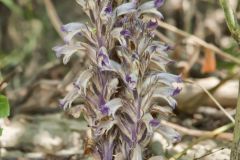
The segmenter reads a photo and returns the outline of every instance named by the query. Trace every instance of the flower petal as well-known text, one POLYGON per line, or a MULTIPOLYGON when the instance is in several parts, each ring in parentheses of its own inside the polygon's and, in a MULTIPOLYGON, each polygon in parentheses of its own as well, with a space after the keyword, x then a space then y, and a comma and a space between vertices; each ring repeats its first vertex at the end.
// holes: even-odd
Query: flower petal
POLYGON ((160 94, 167 96, 174 96, 178 94, 178 92, 179 94, 181 90, 178 86, 177 88, 166 86, 168 87, 160 87, 154 91, 154 93, 155 95, 160 94))
POLYGON ((95 133, 97 136, 101 135, 102 136, 105 132, 107 134, 112 127, 116 124, 116 122, 114 119, 113 121, 109 120, 107 121, 100 121, 100 122, 97 128, 95 133))
POLYGON ((179 142, 181 139, 181 135, 173 129, 167 126, 161 124, 157 130, 157 132, 164 136, 168 142, 173 143, 179 142))
POLYGON ((64 55, 63 62, 65 64, 67 64, 70 59, 70 58, 73 54, 79 50, 83 50, 84 48, 78 44, 71 44, 72 45, 55 46, 57 47, 51 48, 56 52, 56 56, 59 58, 63 55, 64 55))
POLYGON ((93 73, 91 69, 87 69, 89 70, 86 70, 80 74, 79 78, 77 80, 74 84, 75 85, 78 90, 79 88, 79 92, 84 94, 85 95, 86 95, 86 91, 89 80, 92 78, 93 74, 93 73))
POLYGON ((116 93, 118 86, 119 82, 118 78, 114 78, 112 79, 107 83, 106 87, 107 91, 106 90, 107 95, 106 93, 106 99, 110 99, 111 96, 115 93, 116 93))
POLYGON ((154 21, 150 20, 147 24, 147 28, 151 30, 155 30, 158 26, 158 25, 157 21, 154 21))
POLYGON ((116 112, 123 104, 122 105, 122 100, 119 98, 115 98, 106 103, 106 106, 108 106, 110 110, 110 113, 108 114, 110 114, 114 117, 116 112))
POLYGON ((63 109, 70 108, 71 107, 74 100, 79 97, 78 90, 76 89, 74 89, 68 93, 64 98, 60 100, 60 105, 63 109))
POLYGON ((130 37, 132 35, 130 31, 128 29, 124 29, 119 33, 123 36, 126 37, 130 37))
POLYGON ((103 21, 105 25, 112 16, 113 10, 112 11, 112 6, 111 5, 107 5, 104 7, 103 8, 100 14, 100 17, 103 21))
POLYGON ((157 8, 161 7, 164 3, 164 0, 154 0, 154 6, 157 8))
POLYGON ((110 61, 108 56, 107 49, 105 47, 101 47, 99 50, 97 57, 97 59, 99 67, 102 67, 100 68, 105 67, 109 67, 110 65, 110 61))
POLYGON ((162 19, 164 19, 162 13, 158 11, 155 5, 154 1, 149 1, 151 2, 147 2, 141 5, 140 7, 139 5, 138 12, 139 15, 146 14, 151 14, 155 15, 155 17, 161 20, 162 19))
POLYGON ((125 77, 125 81, 129 88, 131 89, 135 89, 137 84, 138 77, 133 73, 131 74, 127 74, 125 77))
POLYGON ((156 119, 152 119, 149 123, 152 127, 157 127, 160 123, 160 121, 156 119))
POLYGON ((130 3, 124 3, 116 8, 114 11, 114 14, 118 16, 125 15, 123 14, 128 14, 133 12, 136 11, 136 4, 132 2, 128 2, 130 3))
POLYGON ((85 27, 85 25, 81 23, 75 22, 70 23, 66 24, 61 27, 61 30, 65 32, 72 32, 80 29, 84 27, 85 27))
POLYGON ((144 3, 140 6, 139 5, 138 10, 142 11, 140 12, 150 10, 154 8, 156 9, 162 6, 164 2, 164 0, 151 0, 153 1, 149 1, 144 3))
POLYGON ((96 44, 96 37, 90 32, 93 32, 93 29, 87 25, 82 23, 74 22, 72 23, 70 23, 62 26, 62 30, 66 32, 67 32, 67 34, 64 38, 64 40, 67 44, 68 43, 72 40, 75 35, 80 34, 83 36, 93 44, 96 44))
POLYGON ((176 75, 165 72, 161 72, 163 73, 154 74, 150 77, 151 79, 150 81, 154 80, 154 79, 158 81, 159 82, 163 83, 167 85, 172 85, 174 83, 182 83, 182 79, 180 75, 176 75))
POLYGON ((159 93, 155 94, 154 93, 153 98, 161 98, 167 101, 170 106, 171 106, 174 110, 177 105, 177 103, 175 99, 170 96, 166 96, 162 94, 157 94, 159 93))

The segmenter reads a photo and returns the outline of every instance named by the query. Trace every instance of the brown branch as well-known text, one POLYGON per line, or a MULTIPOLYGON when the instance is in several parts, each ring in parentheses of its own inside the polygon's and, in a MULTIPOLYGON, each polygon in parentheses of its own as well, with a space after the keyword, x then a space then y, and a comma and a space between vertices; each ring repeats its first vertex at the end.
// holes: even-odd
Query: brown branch
POLYGON ((53 4, 51 1, 52 0, 44 0, 44 3, 47 11, 48 17, 49 17, 52 24, 55 29, 61 38, 63 39, 65 35, 61 30, 62 23, 59 17, 53 4))

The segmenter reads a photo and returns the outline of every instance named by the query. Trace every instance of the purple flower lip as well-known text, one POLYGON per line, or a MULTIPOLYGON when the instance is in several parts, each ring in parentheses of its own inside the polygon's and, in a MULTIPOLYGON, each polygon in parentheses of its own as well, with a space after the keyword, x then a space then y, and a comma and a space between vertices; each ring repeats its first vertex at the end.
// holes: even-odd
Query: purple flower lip
POLYGON ((109 64, 109 60, 107 56, 107 55, 104 54, 102 50, 101 50, 98 55, 98 58, 102 58, 101 63, 102 66, 108 66, 109 64))
POLYGON ((174 141, 174 143, 180 142, 181 140, 181 136, 179 135, 177 135, 173 137, 174 141))
POLYGON ((136 53, 135 52, 132 56, 132 61, 137 60, 139 59, 139 55, 136 53))
POLYGON ((164 45, 165 47, 164 51, 174 50, 174 47, 167 44, 164 45))
POLYGON ((63 25, 62 25, 60 29, 61 29, 62 32, 67 32, 67 31, 63 25))
POLYGON ((60 46, 56 46, 51 49, 55 52, 56 57, 59 58, 63 55, 60 53, 63 48, 63 46, 58 45, 60 46))
POLYGON ((129 75, 126 75, 126 79, 125 77, 126 81, 126 82, 131 83, 135 83, 135 81, 131 79, 133 78, 129 75))
POLYGON ((59 101, 59 107, 63 108, 67 102, 65 100, 61 99, 59 101))
POLYGON ((127 87, 128 85, 129 89, 134 90, 136 86, 137 81, 136 81, 134 77, 131 77, 133 76, 128 74, 125 76, 125 80, 127 84, 127 87))
POLYGON ((119 33, 125 37, 130 37, 131 36, 131 32, 127 29, 125 29, 123 30, 119 33))
POLYGON ((161 7, 163 5, 164 1, 165 0, 154 0, 154 6, 157 8, 161 7))
POLYGON ((182 89, 178 87, 173 91, 172 96, 174 96, 178 95, 181 91, 182 89))
POLYGON ((147 24, 147 28, 153 30, 157 28, 158 26, 158 25, 157 21, 154 21, 150 20, 147 24))
POLYGON ((104 10, 105 13, 110 14, 112 13, 112 6, 108 5, 110 6, 107 6, 104 10))
POLYGON ((152 119, 149 123, 152 127, 157 127, 160 123, 160 121, 156 119, 152 119))
POLYGON ((105 105, 101 105, 103 106, 100 106, 100 110, 103 115, 109 115, 109 111, 110 111, 109 107, 105 105))

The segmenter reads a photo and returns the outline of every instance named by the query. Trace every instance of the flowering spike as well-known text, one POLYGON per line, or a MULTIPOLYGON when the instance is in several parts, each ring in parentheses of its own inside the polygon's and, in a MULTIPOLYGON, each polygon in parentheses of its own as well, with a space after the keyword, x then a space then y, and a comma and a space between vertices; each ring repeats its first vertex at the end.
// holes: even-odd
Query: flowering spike
POLYGON ((90 148, 86 148, 85 153, 91 153, 100 160, 129 159, 142 160, 144 156, 144 149, 149 143, 155 131, 159 132, 170 142, 176 142, 180 140, 180 136, 177 132, 161 123, 162 118, 171 115, 172 110, 176 107, 177 103, 174 98, 182 89, 174 85, 182 82, 181 76, 168 73, 165 68, 171 61, 167 52, 173 48, 161 42, 153 40, 153 34, 158 25, 157 21, 163 17, 157 9, 163 5, 164 0, 153 0, 142 3, 138 0, 131 0, 131 2, 123 3, 116 7, 108 0, 76 0, 90 19, 91 23, 87 24, 76 22, 70 23, 62 26, 61 30, 66 33, 65 44, 53 48, 58 58, 63 57, 63 63, 66 64, 74 53, 83 53, 90 61, 88 69, 82 72, 73 84, 73 89, 60 101, 59 105, 64 109, 70 108, 76 99, 80 99, 84 104, 81 104, 81 112, 88 123, 89 129, 88 137, 95 145, 90 148), (144 14, 154 16, 156 20, 146 21, 144 14), (164 108, 158 104, 163 101, 169 105, 164 108), (74 37, 79 34, 81 35, 80 40, 74 37))

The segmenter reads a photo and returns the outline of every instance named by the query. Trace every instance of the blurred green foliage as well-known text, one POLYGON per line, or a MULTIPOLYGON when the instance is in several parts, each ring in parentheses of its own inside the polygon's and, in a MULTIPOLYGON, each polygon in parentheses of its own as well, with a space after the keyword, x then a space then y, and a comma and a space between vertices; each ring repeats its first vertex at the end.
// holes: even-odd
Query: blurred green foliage
POLYGON ((2 47, 0 50, 0 70, 4 69, 3 74, 7 72, 8 69, 19 65, 25 68, 26 62, 29 63, 29 58, 35 57, 37 53, 41 61, 40 63, 45 63, 53 58, 51 49, 54 44, 56 44, 56 40, 58 36, 54 30, 49 22, 43 3, 39 1, 35 2, 28 0, 15 1, 11 0, 0 0, 0 6, 8 11, 3 14, 4 18, 0 27, 3 33, 1 39, 2 47), (5 31, 2 30, 5 26, 5 31))
MULTIPOLYGON (((8 116, 9 116, 10 112, 10 109, 8 100, 5 96, 1 95, 0 96, 0 118, 4 118, 8 116)), ((2 128, 0 128, 0 136, 2 133, 2 128)))
POLYGON ((0 118, 3 118, 9 116, 10 110, 8 99, 4 96, 2 95, 0 95, 0 118))

